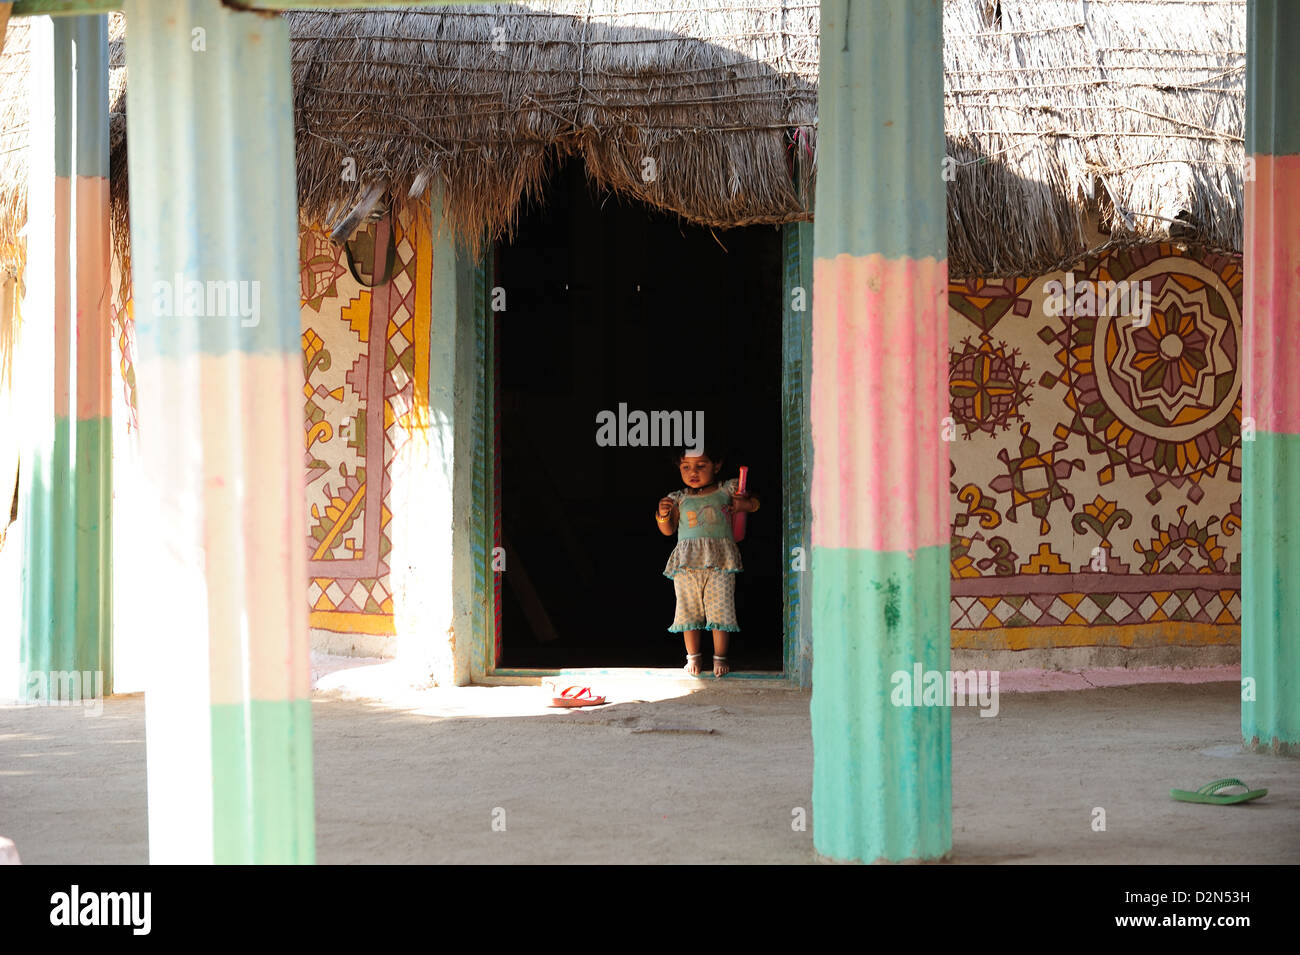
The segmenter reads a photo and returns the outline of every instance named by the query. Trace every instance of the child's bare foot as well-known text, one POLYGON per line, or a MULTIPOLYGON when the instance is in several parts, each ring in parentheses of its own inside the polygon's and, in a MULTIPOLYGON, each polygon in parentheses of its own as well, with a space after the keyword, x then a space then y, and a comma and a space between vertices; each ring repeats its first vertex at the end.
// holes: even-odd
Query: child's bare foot
POLYGON ((716 679, 729 674, 729 667, 726 657, 715 653, 713 659, 713 673, 716 679))
POLYGON ((701 661, 704 653, 687 653, 687 662, 684 668, 689 675, 698 676, 701 670, 701 661))

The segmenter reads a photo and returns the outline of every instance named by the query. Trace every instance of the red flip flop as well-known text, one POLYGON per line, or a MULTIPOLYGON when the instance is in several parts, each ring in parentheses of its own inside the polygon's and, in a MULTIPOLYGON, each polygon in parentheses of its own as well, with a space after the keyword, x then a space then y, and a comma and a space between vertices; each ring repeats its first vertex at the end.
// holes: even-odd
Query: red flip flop
POLYGON ((568 686, 554 696, 548 705, 552 707, 578 707, 600 705, 606 702, 606 697, 594 695, 588 686, 568 686))

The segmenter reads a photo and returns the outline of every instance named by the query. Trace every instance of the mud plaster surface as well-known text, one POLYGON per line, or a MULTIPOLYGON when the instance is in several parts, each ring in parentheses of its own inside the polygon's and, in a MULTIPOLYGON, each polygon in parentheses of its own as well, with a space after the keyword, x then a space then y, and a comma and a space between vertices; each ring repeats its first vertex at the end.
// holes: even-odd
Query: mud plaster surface
MULTIPOLYGON (((512 862, 812 862, 812 832, 792 830, 792 808, 811 810, 811 749, 807 693, 733 683, 646 703, 631 692, 596 710, 548 711, 537 687, 466 687, 408 693, 396 706, 348 698, 338 689, 313 696, 318 858, 321 863, 512 862), (505 831, 493 831, 493 809, 504 809, 505 831)), ((981 719, 973 707, 953 710, 954 863, 1300 863, 1300 760, 1243 753, 1239 748, 1239 701, 1235 683, 1120 686, 1071 692, 1003 693, 998 717, 981 719), (1191 788, 1228 775, 1271 791, 1258 803, 1235 807, 1188 805, 1170 800, 1170 787, 1191 788), (1091 830, 1094 806, 1106 809, 1106 832, 1091 830)), ((95 719, 73 709, 0 706, 0 834, 14 839, 25 863, 147 862, 143 696, 112 697, 95 719)))

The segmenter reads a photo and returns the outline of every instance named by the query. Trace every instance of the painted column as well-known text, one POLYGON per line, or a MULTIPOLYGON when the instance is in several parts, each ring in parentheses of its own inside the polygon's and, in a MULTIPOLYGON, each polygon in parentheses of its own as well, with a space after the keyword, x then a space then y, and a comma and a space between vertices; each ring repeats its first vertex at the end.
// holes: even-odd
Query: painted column
POLYGON ((143 467, 157 508, 141 518, 158 543, 158 563, 132 571, 150 575, 154 601, 146 711, 150 854, 154 863, 309 863, 315 860, 306 588, 307 584, 297 220, 288 26, 281 17, 232 11, 216 0, 126 0, 133 284, 138 351, 136 368, 143 467))
POLYGON ((21 457, 24 540, 20 691, 28 700, 57 695, 98 696, 112 692, 111 473, 108 78, 107 18, 87 16, 32 20, 31 170, 26 285, 23 413, 27 432, 21 457))
POLYGON ((417 227, 431 230, 431 273, 417 278, 431 283, 427 425, 418 439, 408 443, 394 463, 394 485, 411 489, 399 502, 404 519, 393 524, 392 578, 395 600, 399 663, 410 670, 413 679, 444 685, 466 685, 486 664, 481 633, 488 586, 481 570, 486 564, 480 532, 487 522, 475 502, 485 499, 487 491, 479 473, 485 446, 481 406, 486 392, 482 342, 475 342, 481 327, 474 310, 482 304, 477 291, 481 275, 444 223, 441 192, 433 188, 428 222, 417 227))
POLYGON ((1300 755, 1300 378, 1294 367, 1300 335, 1300 111, 1300 76, 1294 68, 1300 53, 1300 9, 1288 0, 1252 0, 1248 7, 1246 150, 1255 174, 1245 182, 1245 365, 1243 379, 1243 416, 1255 426, 1254 440, 1243 426, 1242 733, 1246 746, 1261 750, 1300 755))
POLYGON ((946 243, 941 0, 823 0, 821 16, 818 177, 816 202, 811 394, 812 476, 814 843, 821 857, 865 862, 939 858, 951 848, 950 713, 943 694, 913 694, 915 673, 926 687, 949 662, 948 453, 940 434, 947 411, 946 243))

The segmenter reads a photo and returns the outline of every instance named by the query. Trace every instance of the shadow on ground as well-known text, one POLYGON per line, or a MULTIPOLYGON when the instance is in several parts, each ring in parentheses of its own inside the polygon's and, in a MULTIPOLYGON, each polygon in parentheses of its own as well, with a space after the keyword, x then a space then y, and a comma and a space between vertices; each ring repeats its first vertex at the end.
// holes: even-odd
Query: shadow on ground
MULTIPOLYGON (((811 862, 812 832, 792 829, 795 808, 811 809, 811 748, 807 693, 750 688, 734 683, 667 700, 614 702, 599 709, 545 712, 533 686, 433 690, 420 712, 324 692, 313 695, 318 858, 323 863, 514 862, 811 862)), ((1237 684, 1159 684, 1071 692, 1003 694, 998 716, 982 719, 975 708, 954 709, 954 861, 974 863, 1300 863, 1300 760, 1244 753, 1239 749, 1237 684), (1271 790, 1262 801, 1232 808, 1172 802, 1169 788, 1192 788, 1227 775, 1271 790), (1093 831, 1094 809, 1105 809, 1106 831, 1093 831)), ((14 839, 26 863, 142 863, 147 861, 143 697, 110 698, 97 719, 68 708, 0 707, 0 833, 14 839)))

